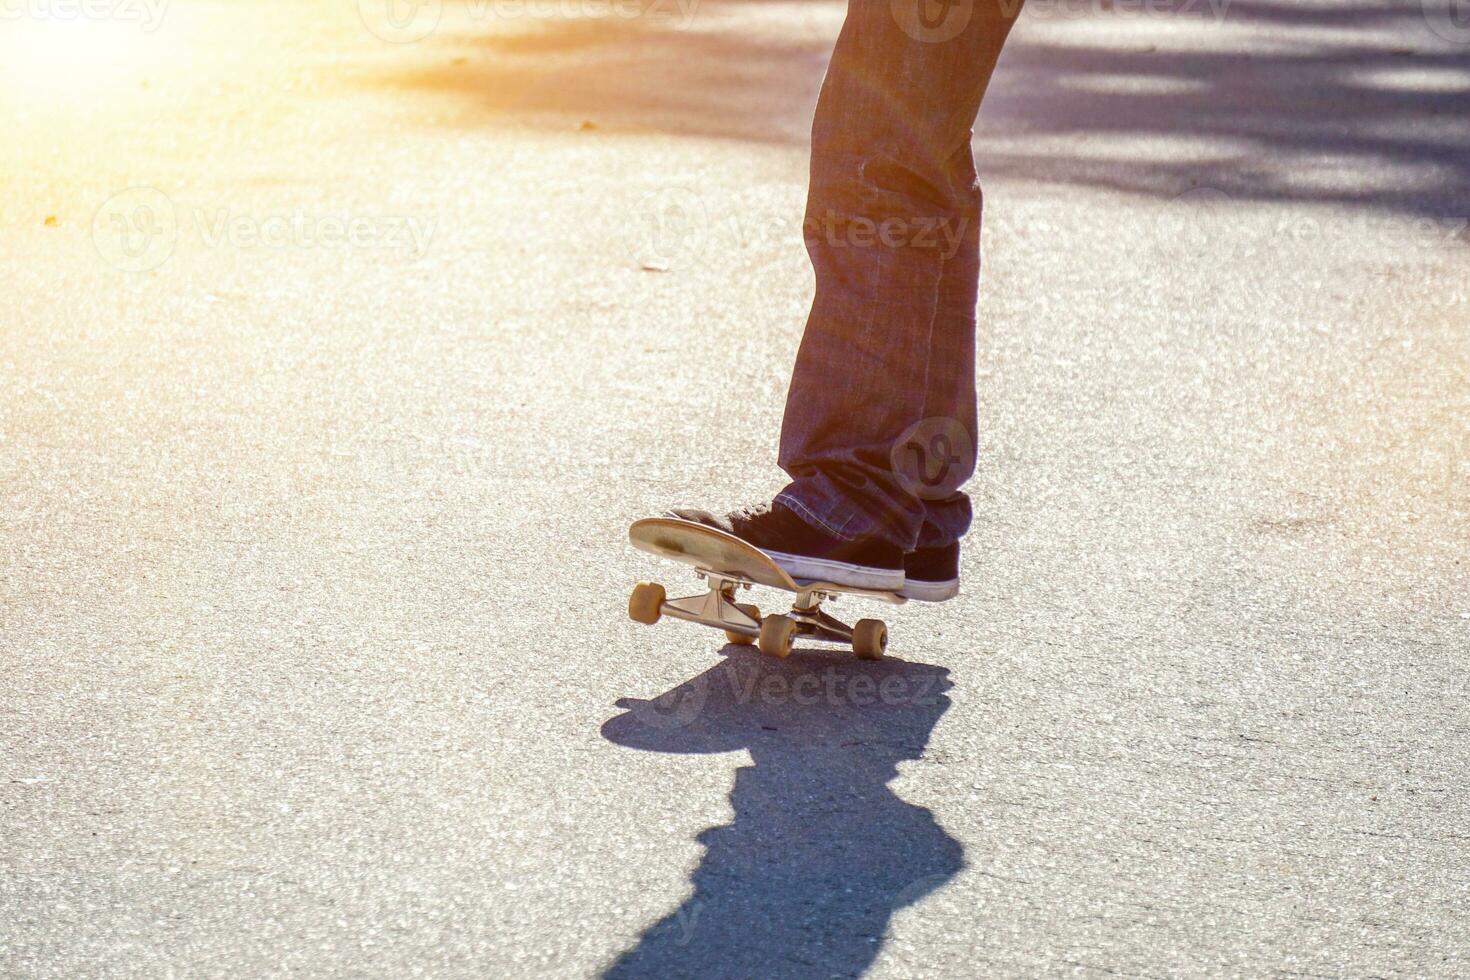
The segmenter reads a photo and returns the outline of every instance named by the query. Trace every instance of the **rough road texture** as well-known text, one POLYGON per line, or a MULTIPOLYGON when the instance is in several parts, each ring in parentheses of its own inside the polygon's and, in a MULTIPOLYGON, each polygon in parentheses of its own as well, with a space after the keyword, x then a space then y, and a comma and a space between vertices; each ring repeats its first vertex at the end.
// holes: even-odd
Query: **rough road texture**
POLYGON ((806 123, 841 11, 832 2, 703 2, 691 14, 626 18, 568 5, 533 21, 452 5, 422 41, 386 44, 365 29, 354 4, 177 2, 151 33, 127 25, 4 23, 0 205, 0 974, 44 977, 289 974, 489 976, 1463 975, 1469 970, 1470 536, 1470 39, 1431 4, 1253 2, 1092 9, 1033 3, 1006 54, 977 136, 989 213, 982 305, 982 455, 961 600, 892 613, 893 658, 874 668, 815 649, 772 664, 685 623, 630 624, 624 598, 635 579, 691 580, 624 545, 626 523, 673 502, 731 506, 770 495, 779 408, 812 283, 799 242, 806 123))

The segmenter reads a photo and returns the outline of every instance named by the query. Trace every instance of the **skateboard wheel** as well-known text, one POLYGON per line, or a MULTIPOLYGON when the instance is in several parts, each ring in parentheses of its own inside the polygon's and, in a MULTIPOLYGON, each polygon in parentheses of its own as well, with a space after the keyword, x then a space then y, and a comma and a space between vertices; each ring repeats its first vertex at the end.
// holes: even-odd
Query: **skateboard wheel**
POLYGON ((666 598, 666 592, 663 586, 657 583, 641 582, 636 585, 629 598, 628 611, 630 618, 637 622, 652 625, 658 622, 662 613, 662 606, 666 598))
MULTIPOLYGON (((725 634, 730 644, 745 645, 750 645, 756 642, 756 639, 746 634, 726 630, 725 634)), ((752 604, 735 604, 736 607, 759 623, 761 619, 760 609, 752 604)))
POLYGON ((786 615, 769 617, 762 622, 758 644, 761 653, 779 658, 785 658, 790 654, 797 627, 797 622, 786 615))
POLYGON ((879 620, 865 619, 860 621, 854 626, 852 644, 854 653, 859 659, 872 660, 881 659, 886 649, 888 636, 886 625, 879 620))

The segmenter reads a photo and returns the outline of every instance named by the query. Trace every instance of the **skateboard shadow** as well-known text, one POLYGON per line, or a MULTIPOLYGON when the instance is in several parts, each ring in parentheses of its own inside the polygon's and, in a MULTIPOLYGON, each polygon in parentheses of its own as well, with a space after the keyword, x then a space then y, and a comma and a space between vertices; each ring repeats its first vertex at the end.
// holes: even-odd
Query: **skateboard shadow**
POLYGON ((892 659, 871 663, 797 650, 784 662, 765 658, 749 648, 729 646, 726 661, 650 701, 620 700, 626 711, 603 724, 602 736, 619 745, 647 751, 696 754, 748 749, 754 764, 738 770, 730 798, 735 820, 699 834, 705 856, 692 876, 693 892, 678 908, 653 925, 604 972, 608 978, 858 976, 877 958, 891 914, 942 886, 963 867, 962 846, 939 827, 928 809, 904 802, 888 788, 900 761, 919 759, 937 720, 949 706, 947 669, 892 659))

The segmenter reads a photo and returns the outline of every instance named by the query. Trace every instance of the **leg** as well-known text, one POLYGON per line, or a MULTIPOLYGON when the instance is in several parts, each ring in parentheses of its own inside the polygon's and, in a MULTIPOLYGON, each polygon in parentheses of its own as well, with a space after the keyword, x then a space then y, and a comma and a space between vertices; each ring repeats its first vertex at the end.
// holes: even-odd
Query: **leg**
POLYGON ((972 514, 970 498, 956 488, 970 477, 976 459, 978 430, 975 375, 976 355, 976 316, 980 262, 981 197, 973 170, 973 156, 968 139, 955 160, 957 172, 969 171, 968 183, 974 188, 972 209, 966 213, 962 232, 943 265, 931 336, 931 353, 926 389, 925 418, 949 418, 958 424, 949 428, 952 437, 965 443, 955 448, 963 470, 943 482, 940 493, 924 493, 925 516, 916 545, 924 549, 946 548, 960 541, 970 526, 972 514))
MULTIPOLYGON (((1020 7, 1018 0, 852 0, 821 95, 813 130, 812 171, 805 232, 817 280, 816 295, 793 375, 782 433, 780 463, 793 480, 776 500, 839 539, 879 538, 906 550, 914 547, 930 506, 893 470, 893 451, 907 428, 930 415, 957 420, 973 440, 973 305, 968 319, 939 314, 973 293, 977 269, 967 253, 968 224, 979 221, 974 176, 968 153, 971 126, 1007 33, 1020 7), (922 15, 939 10, 940 22, 962 17, 957 33, 924 34, 922 15), (905 2, 914 8, 910 19, 902 16, 905 2)), ((957 512, 957 501, 944 500, 935 513, 957 512)))

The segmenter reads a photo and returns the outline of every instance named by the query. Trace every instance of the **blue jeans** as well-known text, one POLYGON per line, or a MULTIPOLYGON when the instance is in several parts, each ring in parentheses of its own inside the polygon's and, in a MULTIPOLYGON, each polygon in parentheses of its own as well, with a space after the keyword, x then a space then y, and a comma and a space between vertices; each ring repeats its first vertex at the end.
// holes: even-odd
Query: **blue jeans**
POLYGON ((852 0, 821 91, 813 128, 810 184, 804 234, 816 275, 816 293, 789 387, 778 462, 792 479, 776 499, 839 538, 880 538, 907 549, 948 545, 961 539, 971 523, 971 502, 959 488, 973 474, 976 451, 975 343, 981 201, 971 148, 972 129, 985 89, 1022 0, 852 0))

